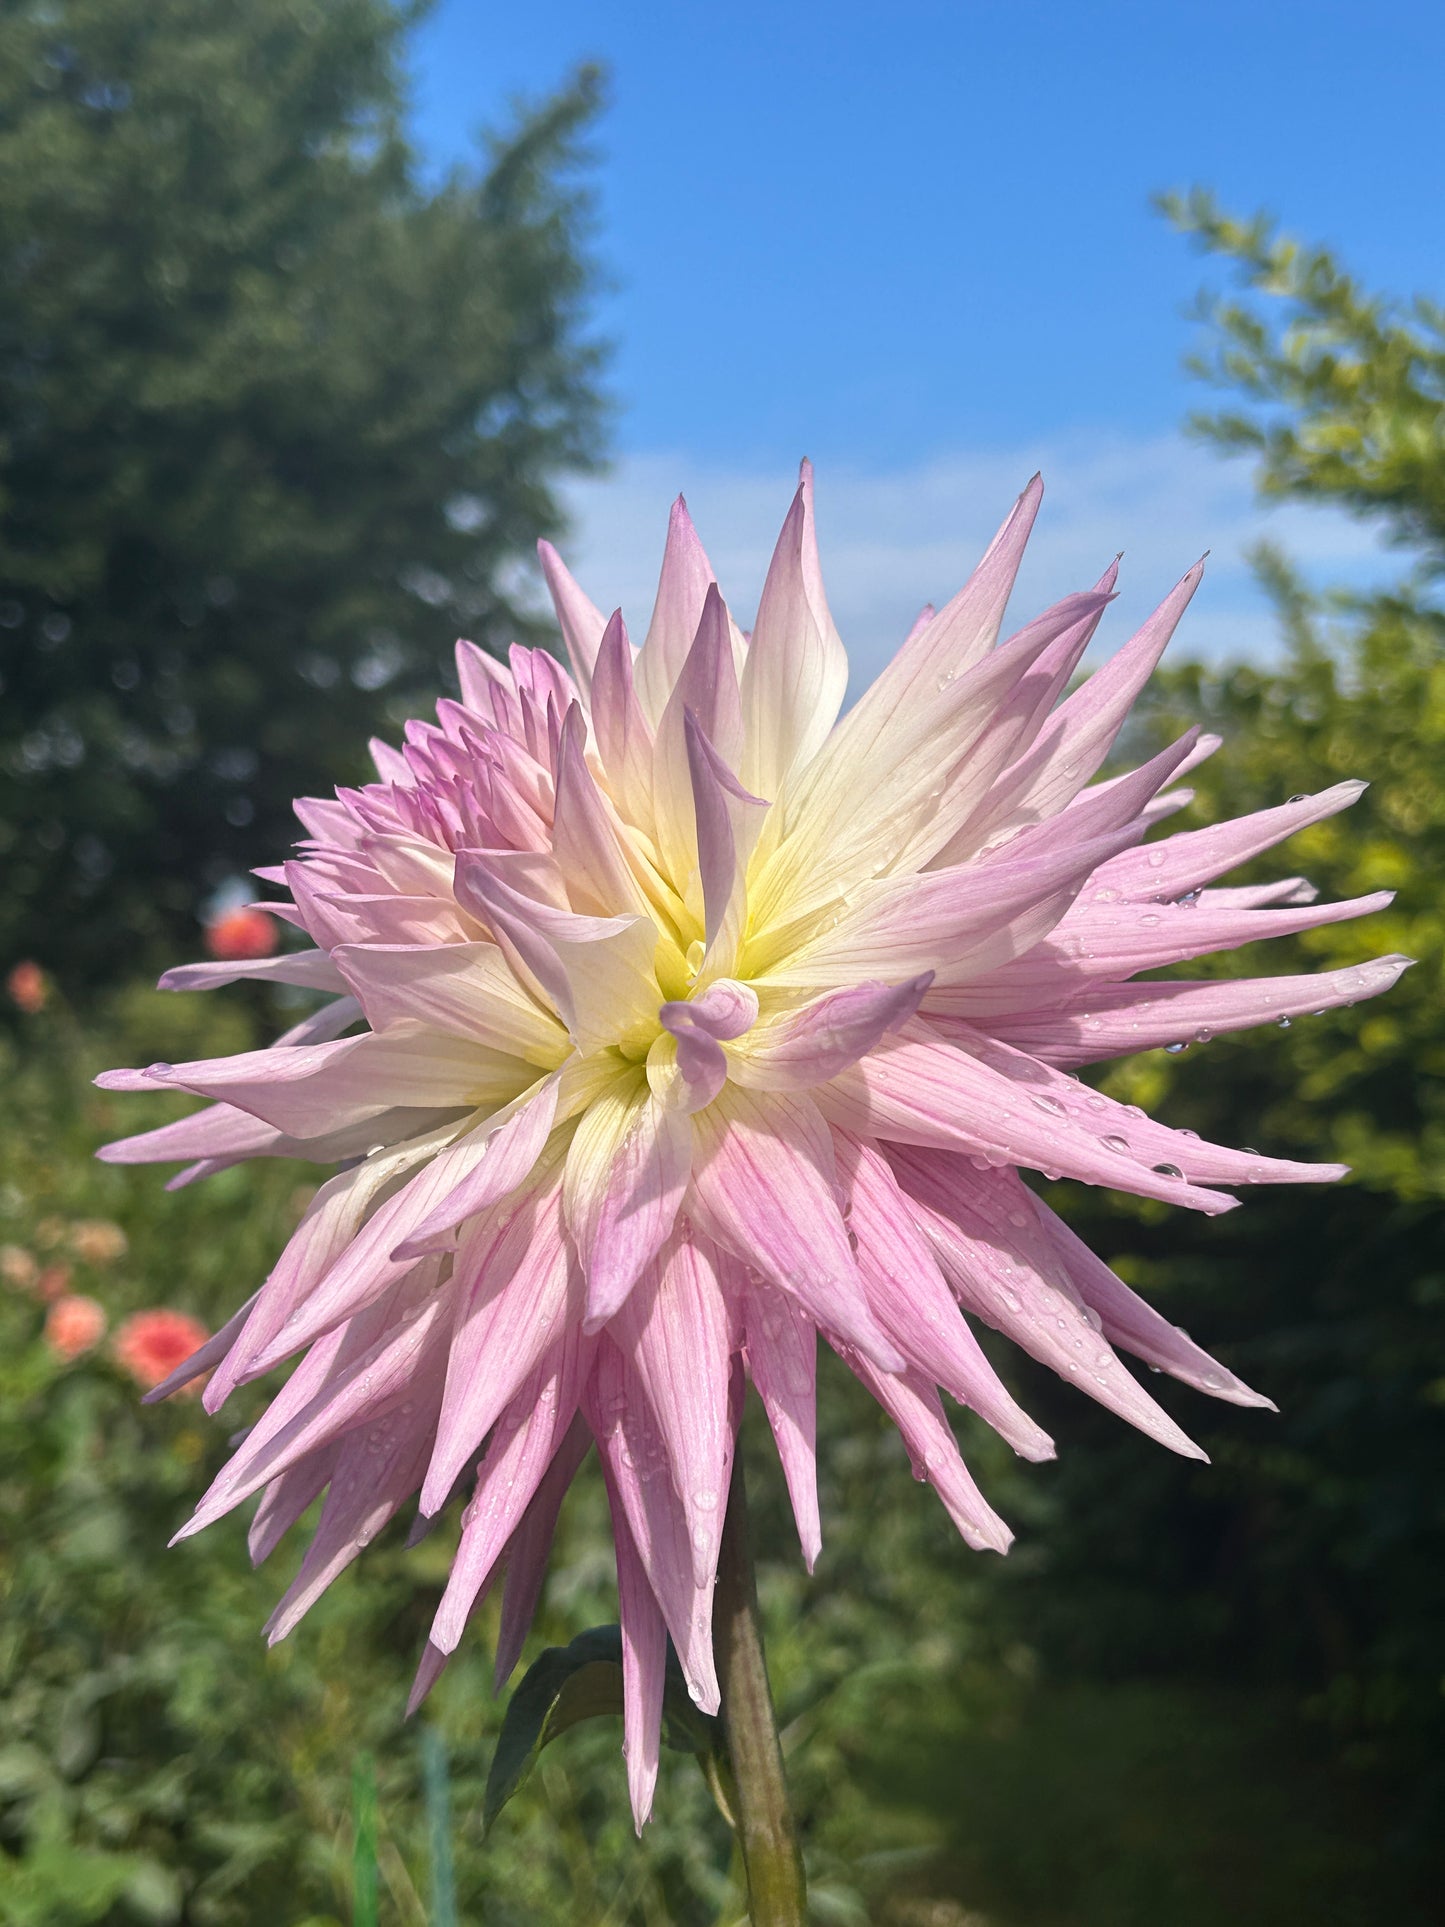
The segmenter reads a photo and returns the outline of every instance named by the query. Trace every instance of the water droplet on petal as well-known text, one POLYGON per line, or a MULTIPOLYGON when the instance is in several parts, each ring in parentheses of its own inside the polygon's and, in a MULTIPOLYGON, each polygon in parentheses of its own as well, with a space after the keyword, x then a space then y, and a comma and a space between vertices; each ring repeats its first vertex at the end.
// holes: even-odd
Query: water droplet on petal
POLYGON ((1281 1015, 1276 1021, 1278 1028, 1287 1029, 1291 1027, 1291 1021, 1290 1017, 1281 1015))
POLYGON ((1125 1139, 1118 1135, 1110 1135, 1103 1137, 1100 1141, 1105 1148, 1117 1153, 1127 1153, 1130 1147, 1125 1139))
POLYGON ((1154 1172, 1160 1175, 1174 1179, 1182 1179, 1183 1174, 1179 1167, 1168 1163, 1161 1163, 1151 1167, 1154 1172))
POLYGON ((1307 793, 1299 793, 1292 796, 1288 799, 1289 804, 1297 804, 1305 802, 1310 799, 1307 793))
POLYGON ((1036 1107, 1052 1115, 1064 1115, 1064 1107, 1054 1098, 1046 1094, 1032 1093, 1031 1100, 1036 1107))
POLYGON ((1175 1055, 1180 1054, 1188 1049, 1188 1043, 1184 1041, 1178 1041, 1167 1044, 1163 1047, 1167 1054, 1175 1055))
POLYGON ((1163 867, 1165 860, 1164 850, 1160 847, 1154 847, 1147 852, 1147 859, 1149 866, 1156 869, 1163 867))

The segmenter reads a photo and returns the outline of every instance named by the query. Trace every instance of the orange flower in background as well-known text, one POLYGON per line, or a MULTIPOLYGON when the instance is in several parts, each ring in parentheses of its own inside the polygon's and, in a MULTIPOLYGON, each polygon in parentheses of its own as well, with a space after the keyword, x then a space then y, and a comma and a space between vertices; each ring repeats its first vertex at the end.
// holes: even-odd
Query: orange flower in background
POLYGON ((158 1308, 137 1313, 125 1321, 116 1334, 114 1352, 119 1364, 146 1390, 156 1386, 206 1342, 211 1334, 198 1319, 168 1308, 158 1308))
POLYGON ((92 1350, 103 1336, 107 1327, 106 1313, 98 1302, 87 1296, 67 1295, 58 1298, 51 1304, 44 1327, 45 1341, 53 1353, 67 1363, 92 1350))
POLYGON ((29 1015, 38 1014, 48 1001, 49 987, 44 972, 34 960, 23 960, 13 966, 5 978, 6 990, 12 1002, 23 1012, 29 1015))
POLYGON ((114 1262, 125 1255, 128 1249, 128 1239, 120 1226, 110 1220, 77 1220, 69 1228, 69 1246, 75 1256, 90 1266, 101 1267, 114 1262))
POLYGON ((277 933, 275 919, 253 905, 227 912, 206 926, 205 941, 209 956, 220 961, 239 961, 263 958, 274 954, 277 948, 277 933))
POLYGON ((34 1289, 40 1270, 38 1262, 34 1255, 23 1247, 8 1244, 0 1248, 0 1282, 13 1289, 27 1292, 34 1289))

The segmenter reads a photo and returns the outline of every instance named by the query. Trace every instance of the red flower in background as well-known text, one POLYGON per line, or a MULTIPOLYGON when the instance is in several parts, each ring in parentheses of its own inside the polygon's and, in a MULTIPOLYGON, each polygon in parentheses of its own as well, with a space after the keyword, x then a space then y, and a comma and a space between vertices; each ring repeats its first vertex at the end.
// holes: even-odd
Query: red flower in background
POLYGON ((276 921, 264 911, 253 906, 246 906, 225 913, 206 926, 206 947, 211 957, 219 961, 237 961, 263 958, 274 954, 277 948, 276 921))
POLYGON ((29 1015, 38 1014, 44 1007, 48 998, 48 985, 44 974, 39 965, 32 960, 23 960, 12 967, 5 979, 6 989, 11 1001, 23 1012, 29 1015))
POLYGON ((118 1362, 145 1390, 154 1387, 191 1356, 211 1336, 200 1320, 168 1308, 158 1308, 137 1313, 125 1321, 116 1334, 114 1349, 118 1362))
POLYGON ((107 1322, 105 1311, 97 1301, 86 1296, 70 1295, 58 1298, 51 1304, 44 1327, 45 1340, 52 1352, 62 1360, 68 1362, 93 1349, 105 1333, 107 1322))

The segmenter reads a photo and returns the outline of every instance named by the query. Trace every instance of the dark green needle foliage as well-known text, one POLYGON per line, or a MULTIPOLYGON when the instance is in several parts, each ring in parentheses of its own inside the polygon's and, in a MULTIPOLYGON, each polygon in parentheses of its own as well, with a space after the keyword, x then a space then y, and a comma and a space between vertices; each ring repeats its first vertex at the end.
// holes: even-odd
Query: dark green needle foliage
MULTIPOLYGON (((0 859, 0 956, 33 955, 74 982, 194 947, 196 905, 218 881, 277 858, 295 834, 289 799, 357 776, 366 738, 446 683, 452 640, 541 639, 511 600, 518 564, 559 521, 555 482, 598 454, 600 350, 585 327, 591 279, 580 145, 598 104, 598 76, 587 69, 493 138, 484 164, 428 183, 402 130, 404 39, 417 7, 377 0, 15 0, 0 13, 0 859)), ((488 35, 478 20, 478 92, 488 81, 488 35)))

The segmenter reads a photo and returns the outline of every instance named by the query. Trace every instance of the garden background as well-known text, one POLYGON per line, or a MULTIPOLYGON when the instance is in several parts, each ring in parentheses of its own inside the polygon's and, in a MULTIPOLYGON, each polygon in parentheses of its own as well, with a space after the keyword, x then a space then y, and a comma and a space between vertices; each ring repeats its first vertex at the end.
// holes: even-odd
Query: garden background
MULTIPOLYGON (((360 749, 448 688, 451 639, 546 639, 527 553, 539 533, 604 548, 605 460, 636 476, 639 362, 603 339, 628 262, 609 258, 593 195, 607 181, 612 78, 589 66, 499 117, 485 158, 444 168, 420 148, 407 88, 418 12, 385 0, 17 0, 0 14, 0 646, 0 1278, 0 1924, 128 1923, 718 1923, 738 1918, 727 1836, 690 1761, 666 1755, 655 1822, 634 1842, 612 1721, 570 1733, 483 1842, 478 1809, 502 1708, 491 1692, 488 1613, 416 1722, 400 1717, 455 1525, 411 1549, 387 1533, 276 1650, 258 1634, 295 1554, 251 1572, 234 1523, 165 1550, 246 1412, 217 1426, 190 1399, 145 1411, 113 1336, 135 1312, 174 1307, 214 1329, 262 1276, 305 1197, 306 1168, 277 1164, 167 1195, 155 1175, 95 1165, 97 1144, 173 1114, 169 1100, 96 1093, 99 1068, 246 1048, 294 1016, 276 991, 164 997, 149 987, 292 836, 290 798, 361 775, 360 749), (110 1334, 77 1351, 54 1306, 79 1295, 102 1306, 110 1334)), ((1196 196, 1161 205, 1149 231, 1212 289, 1190 329, 1161 288, 1159 314, 1217 389, 1195 431, 1293 518, 1253 558, 1269 607, 1244 651, 1220 640, 1162 673, 1129 749, 1195 719, 1227 739, 1199 776, 1196 822, 1364 775, 1363 803, 1294 839, 1286 861, 1332 895, 1396 888, 1390 912, 1273 945, 1269 969, 1324 969, 1397 949, 1419 961, 1382 1003, 1112 1067, 1106 1087, 1211 1137, 1354 1166, 1331 1192, 1261 1194, 1223 1222, 1061 1184, 1050 1189, 1087 1240, 1281 1407, 1279 1418, 1162 1395, 1212 1455, 1210 1467, 1172 1460, 1010 1353, 998 1363, 1062 1445, 1057 1465, 1022 1467, 959 1421, 984 1485, 1020 1535, 1007 1562, 970 1555, 910 1476, 900 1442, 840 1369, 820 1397, 825 1554, 811 1582, 797 1568, 769 1455, 750 1452, 768 1633, 819 1921, 904 1927, 1421 1926, 1438 1917, 1442 1787, 1440 1418, 1445 1399, 1445 1116, 1440 988, 1445 949, 1445 315, 1370 288, 1337 256, 1196 196), (1366 571, 1342 529, 1377 536, 1366 571)), ((541 1628, 554 1641, 615 1615, 602 1492, 584 1484, 565 1511, 541 1628)), ((506 19, 479 7, 463 25, 505 44, 506 19)), ((678 304, 711 298, 700 270, 678 304)))

